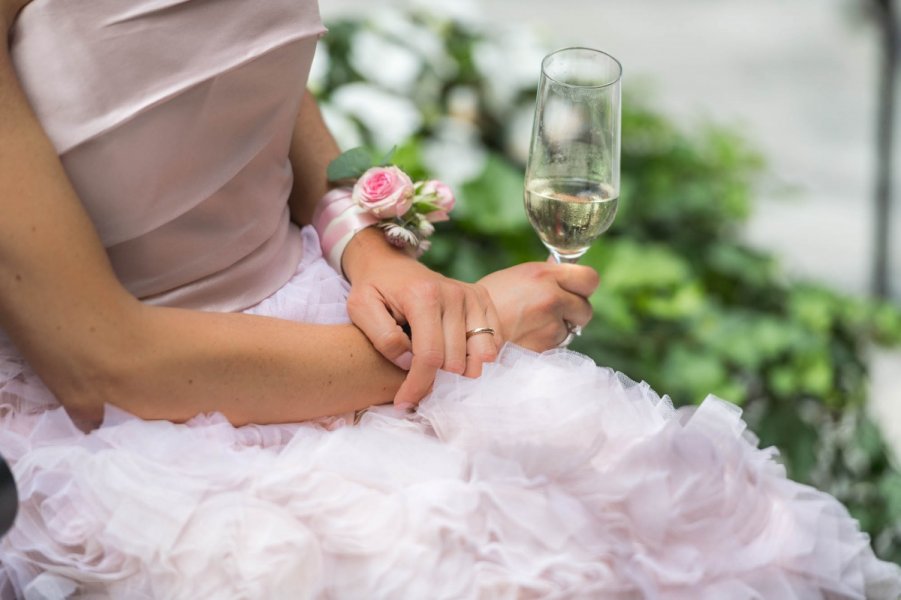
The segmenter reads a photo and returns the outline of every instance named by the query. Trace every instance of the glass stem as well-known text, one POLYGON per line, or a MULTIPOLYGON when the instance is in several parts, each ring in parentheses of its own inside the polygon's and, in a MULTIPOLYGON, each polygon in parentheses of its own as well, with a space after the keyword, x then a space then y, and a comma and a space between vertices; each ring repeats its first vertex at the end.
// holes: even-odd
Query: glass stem
POLYGON ((580 257, 569 257, 554 255, 555 259, 558 264, 574 264, 578 263, 580 257))
MULTIPOLYGON (((551 254, 557 264, 575 264, 579 261, 581 254, 577 256, 565 256, 560 254, 555 250, 551 248, 551 254)), ((579 336, 582 334, 582 327, 569 322, 570 321, 563 320, 566 326, 574 335, 579 336)))
POLYGON ((580 254, 575 256, 571 255, 562 255, 555 250, 551 248, 551 253, 556 263, 561 264, 576 264, 583 254, 580 254))

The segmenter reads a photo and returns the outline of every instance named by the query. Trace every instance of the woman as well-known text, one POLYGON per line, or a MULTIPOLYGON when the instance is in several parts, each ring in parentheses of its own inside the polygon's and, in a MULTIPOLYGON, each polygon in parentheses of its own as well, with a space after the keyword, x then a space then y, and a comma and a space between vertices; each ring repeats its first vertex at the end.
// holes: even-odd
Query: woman
POLYGON ((323 31, 314 2, 305 1, 101 0, 78 4, 56 0, 0 0, 11 49, 0 57, 0 327, 8 337, 0 348, 0 392, 3 406, 0 451, 12 461, 22 496, 20 520, 2 544, 3 593, 11 597, 637 597, 894 597, 899 570, 876 560, 855 524, 833 498, 787 480, 770 455, 745 441, 738 413, 715 399, 688 419, 651 391, 564 351, 540 356, 511 346, 493 363, 505 340, 533 350, 549 350, 567 336, 567 324, 587 324, 596 275, 585 267, 527 263, 467 285, 440 277, 393 248, 371 227, 354 236, 338 264, 353 287, 322 260, 315 232, 305 226, 326 189, 325 166, 338 152, 304 86, 316 39, 323 31), (355 428, 345 414, 392 401, 398 406, 369 410, 355 428), (397 324, 410 323, 412 342, 397 324))

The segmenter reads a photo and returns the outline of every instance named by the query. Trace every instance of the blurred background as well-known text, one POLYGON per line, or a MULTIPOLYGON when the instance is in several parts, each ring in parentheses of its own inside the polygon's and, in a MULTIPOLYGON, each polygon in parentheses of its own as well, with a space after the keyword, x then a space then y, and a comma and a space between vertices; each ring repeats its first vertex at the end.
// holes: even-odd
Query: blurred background
POLYGON ((382 151, 400 143, 395 160, 414 174, 427 172, 453 184, 461 197, 455 220, 439 234, 427 259, 444 272, 472 281, 488 269, 545 256, 522 213, 522 176, 540 60, 550 50, 570 45, 595 47, 615 55, 624 65, 623 183, 621 209, 614 227, 584 259, 602 273, 602 286, 594 300, 597 317, 574 348, 671 394, 676 405, 700 401, 708 391, 740 404, 763 445, 777 444, 792 476, 838 495, 872 535, 879 555, 901 561, 901 350, 901 207, 896 190, 901 186, 901 152, 890 153, 901 127, 886 120, 886 102, 901 84, 888 80, 890 53, 897 55, 897 16, 892 0, 688 0, 672 1, 536 0, 321 0, 321 12, 331 31, 321 43, 311 80, 329 123, 344 147, 365 144, 382 151))

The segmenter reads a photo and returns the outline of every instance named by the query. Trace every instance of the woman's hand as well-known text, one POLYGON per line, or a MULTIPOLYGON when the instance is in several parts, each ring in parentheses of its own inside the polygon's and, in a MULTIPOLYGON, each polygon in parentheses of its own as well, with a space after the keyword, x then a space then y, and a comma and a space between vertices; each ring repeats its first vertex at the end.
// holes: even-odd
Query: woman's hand
POLYGON ((522 264, 490 274, 478 282, 488 290, 499 314, 504 339, 536 351, 544 351, 558 346, 568 335, 567 323, 584 327, 592 318, 592 308, 587 299, 599 284, 598 274, 589 267, 579 265, 531 262, 522 264))
POLYGON ((410 371, 395 398, 396 405, 415 405, 429 392, 438 368, 472 377, 480 376, 483 362, 493 362, 504 340, 496 309, 486 289, 479 284, 468 284, 450 279, 432 271, 401 251, 387 245, 381 232, 371 228, 357 234, 344 254, 343 267, 353 286, 348 301, 348 312, 355 325, 361 329, 380 353, 400 367, 410 371), (495 335, 481 334, 466 339, 466 331, 487 326, 495 330, 495 335), (409 323, 413 343, 400 326, 409 323))
MULTIPOLYGON (((389 245, 380 231, 371 228, 360 232, 349 243, 342 258, 342 269, 353 285, 347 308, 353 321, 383 356, 410 372, 395 397, 396 404, 414 405, 429 392, 438 368, 471 376, 480 375, 482 362, 494 360, 503 341, 495 309, 487 292, 478 285, 461 283, 434 273, 401 251, 389 245), (481 327, 491 327, 498 333, 494 336, 483 334, 466 339, 466 331, 481 327), (412 344, 400 324, 408 324, 413 334, 412 344)), ((316 203, 327 191, 326 173, 329 162, 339 154, 338 147, 328 130, 312 97, 308 92, 302 101, 292 139, 290 158, 295 177, 289 203, 293 220, 300 225, 309 223, 316 203)))

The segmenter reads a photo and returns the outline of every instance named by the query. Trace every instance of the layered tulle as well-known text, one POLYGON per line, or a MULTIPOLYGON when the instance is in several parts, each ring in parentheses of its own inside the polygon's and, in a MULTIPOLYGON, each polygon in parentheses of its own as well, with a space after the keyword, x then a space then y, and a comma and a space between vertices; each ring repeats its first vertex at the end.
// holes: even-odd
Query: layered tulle
MULTIPOLYGON (((203 415, 184 425, 142 421, 109 406, 102 427, 86 433, 77 427, 9 349, 0 365, 3 376, 0 451, 11 460, 23 503, 17 523, 0 545, 3 591, 7 597, 46 598, 711 598, 898 598, 901 568, 877 561, 856 524, 834 498, 787 479, 772 450, 758 450, 734 406, 711 397, 695 410, 678 410, 650 389, 568 350, 538 355, 509 345, 478 381, 441 372, 431 395, 410 416, 387 406, 368 410, 357 425, 339 418, 314 423, 233 428, 221 415, 203 415)), ((310 249, 292 282, 252 312, 323 323, 345 321, 346 284, 310 249)), ((305 231, 307 249, 316 242, 312 232, 305 231)))

